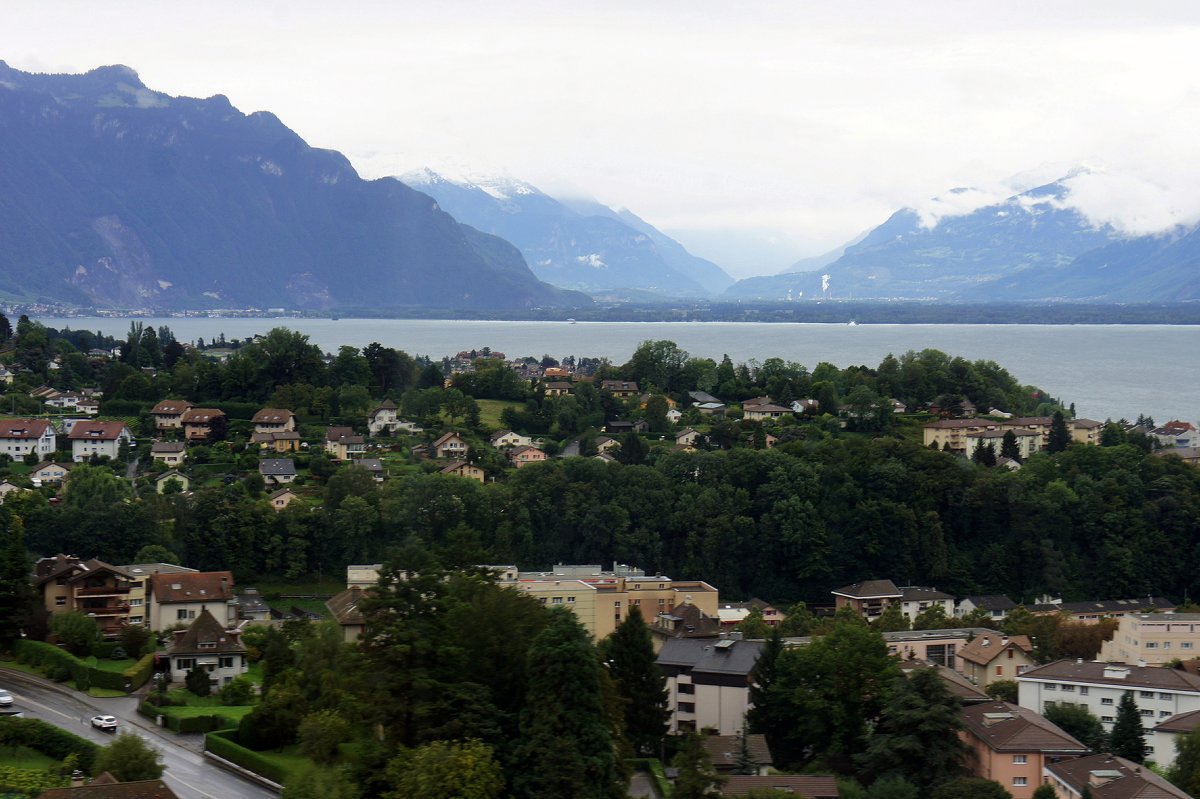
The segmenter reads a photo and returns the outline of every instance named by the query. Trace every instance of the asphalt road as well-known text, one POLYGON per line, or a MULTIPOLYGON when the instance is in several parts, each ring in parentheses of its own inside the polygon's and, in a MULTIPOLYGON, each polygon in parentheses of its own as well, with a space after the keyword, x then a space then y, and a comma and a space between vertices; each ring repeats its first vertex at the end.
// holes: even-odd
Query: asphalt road
POLYGON ((202 735, 179 736, 159 728, 136 714, 137 701, 134 697, 94 698, 40 680, 22 672, 0 670, 0 687, 6 688, 13 694, 15 702, 11 709, 22 711, 25 716, 40 719, 102 745, 109 743, 114 734, 94 729, 89 722, 94 715, 113 715, 119 720, 118 734, 123 731, 136 734, 161 753, 165 767, 163 779, 181 799, 278 799, 277 793, 212 763, 202 756, 202 735))

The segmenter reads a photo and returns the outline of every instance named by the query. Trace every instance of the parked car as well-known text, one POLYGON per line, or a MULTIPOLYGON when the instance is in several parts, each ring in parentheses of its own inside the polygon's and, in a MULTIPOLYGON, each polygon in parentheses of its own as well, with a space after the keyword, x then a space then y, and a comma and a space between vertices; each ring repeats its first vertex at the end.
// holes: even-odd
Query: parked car
POLYGON ((0 688, 0 707, 10 707, 14 702, 14 697, 6 690, 0 688))
POLYGON ((95 728, 107 731, 114 731, 118 725, 118 720, 114 717, 110 715, 98 715, 91 718, 91 725, 95 728))

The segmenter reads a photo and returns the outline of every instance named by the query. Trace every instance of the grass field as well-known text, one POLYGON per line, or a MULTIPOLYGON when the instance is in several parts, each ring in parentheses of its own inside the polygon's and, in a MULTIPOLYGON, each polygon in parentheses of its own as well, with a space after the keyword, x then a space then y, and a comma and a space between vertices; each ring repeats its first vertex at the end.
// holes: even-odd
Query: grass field
POLYGON ((58 765, 59 761, 37 751, 23 746, 19 746, 15 748, 0 747, 0 766, 37 770, 44 770, 52 766, 58 765))
POLYGON ((502 400, 481 399, 477 400, 480 410, 480 418, 482 424, 495 430, 498 430, 504 426, 500 419, 501 414, 504 408, 509 407, 519 407, 521 404, 510 401, 502 400))
POLYGON ((137 660, 131 659, 114 660, 102 658, 96 658, 95 656, 84 659, 87 664, 101 670, 106 671, 120 673, 124 671, 137 663, 137 660))

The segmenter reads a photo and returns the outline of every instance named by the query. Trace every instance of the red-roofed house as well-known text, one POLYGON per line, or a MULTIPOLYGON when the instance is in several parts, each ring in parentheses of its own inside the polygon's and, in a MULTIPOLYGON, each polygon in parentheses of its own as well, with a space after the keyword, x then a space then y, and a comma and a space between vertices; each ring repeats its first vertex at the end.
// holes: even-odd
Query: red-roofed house
POLYGON ((52 455, 56 447, 56 435, 54 427, 49 421, 29 419, 11 419, 0 422, 0 453, 7 454, 18 460, 32 451, 41 457, 52 455))
POLYGON ((1016 799, 1029 799, 1040 785, 1044 767, 1059 760, 1086 755, 1089 751, 1085 745, 1034 711, 1006 702, 986 702, 963 707, 964 728, 960 736, 974 751, 975 757, 967 759, 975 776, 999 782, 1016 799))
POLYGON ((957 670, 981 688, 999 680, 1014 680, 1017 675, 1036 665, 1032 657, 1033 647, 1027 635, 1005 636, 999 633, 985 633, 977 636, 956 652, 957 670))
POLYGON ((133 437, 125 423, 114 421, 80 421, 73 426, 68 436, 72 444, 72 457, 75 462, 81 462, 94 457, 107 457, 114 459, 119 456, 121 442, 131 442, 133 437))
POLYGON ((291 432, 296 429, 295 417, 292 410, 271 408, 263 408, 256 413, 252 419, 255 433, 291 432))
POLYGON ((159 631, 181 622, 189 622, 197 618, 201 610, 208 609, 220 623, 227 625, 235 624, 237 603, 233 590, 233 579, 230 571, 197 572, 162 574, 154 574, 149 577, 147 588, 147 603, 149 607, 149 626, 154 630, 159 631))
POLYGON ((178 429, 182 428, 182 415, 193 407, 192 403, 185 400, 168 400, 159 401, 150 412, 154 418, 157 429, 161 430, 178 429))
POLYGON ((223 436, 226 423, 226 416, 224 412, 214 408, 191 408, 184 413, 181 418, 182 425, 186 439, 190 441, 206 441, 212 439, 218 439, 223 436))

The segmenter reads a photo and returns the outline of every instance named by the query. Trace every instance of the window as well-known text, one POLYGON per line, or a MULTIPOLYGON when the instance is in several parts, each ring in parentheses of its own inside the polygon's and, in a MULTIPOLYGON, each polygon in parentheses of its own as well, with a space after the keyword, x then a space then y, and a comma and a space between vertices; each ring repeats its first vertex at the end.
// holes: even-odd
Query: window
POLYGON ((995 672, 996 676, 1002 676, 1004 667, 1001 665, 999 665, 995 667, 995 672))
POLYGON ((131 607, 142 607, 144 600, 139 598, 130 599, 129 603, 131 607))
POLYGON ((219 660, 219 667, 223 669, 234 668, 234 656, 222 656, 219 660))
POLYGON ((1075 686, 1073 685, 1064 684, 1059 687, 1064 692, 1075 692, 1075 686))
POLYGON ((1193 648, 1193 643, 1191 642, 1182 642, 1181 644, 1181 648, 1184 649, 1189 649, 1189 650, 1193 648))
POLYGON ((1159 711, 1159 717, 1161 718, 1165 718, 1170 716, 1173 715, 1172 711, 1159 711))
POLYGON ((1151 699, 1155 698, 1155 692, 1151 691, 1140 691, 1139 694, 1140 698, 1151 699))
POLYGON ((1159 699, 1169 701, 1173 699, 1173 694, 1169 693, 1161 692, 1157 695, 1159 699))
POLYGON ((1114 699, 1112 698, 1101 698, 1101 705, 1114 705, 1114 699))
POLYGON ((568 596, 567 598, 567 602, 568 604, 572 604, 576 602, 576 597, 572 596, 568 596))
POLYGON ((185 671, 193 668, 195 664, 195 660, 191 658, 179 658, 176 662, 177 670, 185 671))
POLYGON ((1146 642, 1145 646, 1147 650, 1154 649, 1158 649, 1158 642, 1146 642))
POLYGON ((1027 755, 1022 754, 1018 754, 1013 756, 1013 764, 1027 764, 1027 755))
POLYGON ((559 605, 563 604, 563 597, 559 596, 560 597, 553 597, 551 601, 551 605, 559 605))
POLYGON ((216 642, 210 641, 202 641, 198 643, 197 648, 202 649, 216 649, 216 642))
POLYGON ((1153 716, 1153 711, 1148 709, 1139 710, 1140 715, 1145 717, 1149 717, 1153 716))
POLYGON ((185 609, 178 609, 177 612, 177 620, 183 621, 188 619, 188 611, 185 609))
POLYGON ((1079 686, 1079 695, 1089 695, 1089 687, 1085 686, 1079 686))
POLYGON ((1101 716, 1101 721, 1104 723, 1113 723, 1115 720, 1113 716, 1101 716))
POLYGON ((690 702, 679 702, 677 707, 679 712, 690 713, 695 713, 695 707, 694 703, 690 702))
POLYGON ((1007 651, 1007 655, 1008 659, 1013 659, 1014 657, 1014 651, 1011 647, 1007 651))
POLYGON ((1044 686, 1045 691, 1056 691, 1059 687, 1055 684, 1049 683, 1044 686))
POLYGON ((55 602, 56 606, 66 606, 66 597, 60 597, 56 597, 55 602))
POLYGON ((677 685, 677 692, 681 694, 694 694, 694 685, 689 683, 683 683, 677 685))
POLYGON ((1018 776, 1013 778, 1013 786, 1018 787, 1027 786, 1027 778, 1022 776, 1018 776))

